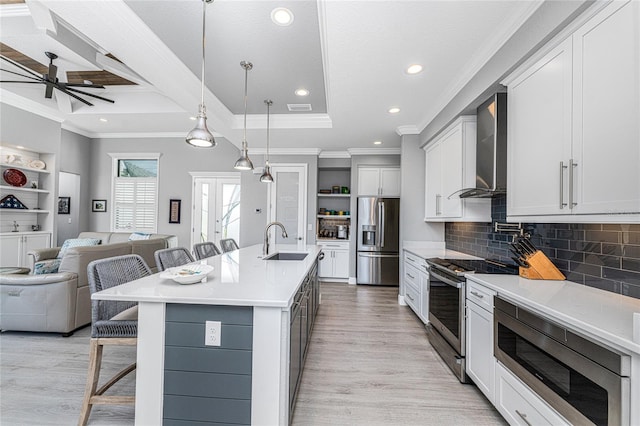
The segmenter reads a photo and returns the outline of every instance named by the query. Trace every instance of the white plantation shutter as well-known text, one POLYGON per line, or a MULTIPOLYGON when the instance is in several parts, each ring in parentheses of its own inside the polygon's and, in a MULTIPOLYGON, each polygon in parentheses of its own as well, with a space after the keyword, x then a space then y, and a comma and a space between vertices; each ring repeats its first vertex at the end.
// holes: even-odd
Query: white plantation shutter
POLYGON ((133 178, 125 177, 116 177, 114 184, 114 232, 123 231, 134 231, 155 233, 157 228, 157 177, 145 178, 137 177, 133 178))

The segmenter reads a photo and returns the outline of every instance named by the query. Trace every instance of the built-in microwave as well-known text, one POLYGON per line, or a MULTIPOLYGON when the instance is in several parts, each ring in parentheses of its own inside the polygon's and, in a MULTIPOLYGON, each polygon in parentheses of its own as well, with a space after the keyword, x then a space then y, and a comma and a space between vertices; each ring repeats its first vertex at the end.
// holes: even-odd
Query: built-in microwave
POLYGON ((583 425, 628 425, 630 420, 630 357, 581 337, 561 326, 496 296, 494 300, 494 356, 571 423, 583 425))

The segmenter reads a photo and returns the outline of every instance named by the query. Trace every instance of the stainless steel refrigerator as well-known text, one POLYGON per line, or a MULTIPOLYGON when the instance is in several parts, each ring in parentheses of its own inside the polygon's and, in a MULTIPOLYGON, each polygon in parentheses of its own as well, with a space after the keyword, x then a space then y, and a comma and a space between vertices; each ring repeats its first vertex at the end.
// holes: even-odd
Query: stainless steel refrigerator
POLYGON ((358 197, 357 246, 357 284, 397 286, 399 282, 399 202, 398 198, 358 197))

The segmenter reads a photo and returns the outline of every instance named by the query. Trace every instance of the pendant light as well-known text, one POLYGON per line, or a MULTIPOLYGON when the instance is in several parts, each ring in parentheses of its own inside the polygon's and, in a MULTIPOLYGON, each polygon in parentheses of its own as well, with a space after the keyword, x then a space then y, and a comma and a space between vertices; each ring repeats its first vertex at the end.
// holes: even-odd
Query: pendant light
POLYGON ((274 103, 270 100, 265 100, 264 102, 267 106, 267 134, 266 155, 266 159, 265 164, 264 171, 259 180, 264 183, 273 183, 274 180, 270 172, 269 157, 269 139, 270 133, 269 135, 270 123, 270 106, 274 103))
POLYGON ((246 122, 247 118, 247 85, 248 71, 252 69, 253 65, 251 62, 241 61, 240 65, 245 71, 244 103, 244 131, 243 135, 241 157, 235 162, 234 168, 238 170, 253 170, 253 165, 248 155, 248 146, 246 138, 246 134, 247 126, 246 122))
POLYGON ((197 147, 214 147, 216 143, 213 136, 207 127, 206 120, 206 109, 204 100, 205 82, 205 40, 206 18, 206 4, 211 2, 214 0, 203 0, 202 43, 202 64, 201 87, 201 101, 196 121, 196 125, 188 134, 186 138, 186 142, 191 145, 197 147))

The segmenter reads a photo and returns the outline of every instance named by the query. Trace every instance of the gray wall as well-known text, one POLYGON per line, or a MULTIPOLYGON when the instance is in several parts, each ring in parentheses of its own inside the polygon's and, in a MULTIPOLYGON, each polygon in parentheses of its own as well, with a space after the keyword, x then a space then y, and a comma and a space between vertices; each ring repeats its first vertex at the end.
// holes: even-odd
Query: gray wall
POLYGON ((401 152, 401 178, 400 225, 400 241, 425 241, 444 241, 444 223, 425 223, 424 218, 425 196, 425 159, 424 150, 420 148, 420 140, 418 135, 404 135, 402 139, 401 152))
MULTIPOLYGON (((247 172, 242 174, 241 228, 240 245, 245 246, 263 243, 264 228, 267 224, 268 196, 268 185, 259 181, 260 174, 254 174, 247 172), (256 209, 260 209, 261 213, 256 213, 256 209)), ((270 155, 270 161, 271 165, 278 164, 291 163, 308 165, 307 188, 307 224, 311 224, 311 230, 307 230, 307 244, 315 244, 317 200, 317 179, 318 157, 311 155, 270 155)), ((264 161, 261 155, 252 158, 255 167, 263 167, 264 161)))
POLYGON ((91 159, 92 141, 90 138, 62 129, 60 152, 65 154, 59 156, 60 171, 79 175, 79 190, 80 196, 77 202, 79 207, 77 221, 76 225, 78 232, 91 231, 89 219, 90 219, 91 205, 90 182, 92 177, 90 159, 91 159))
POLYGON ((80 215, 86 216, 87 208, 80 203, 80 193, 81 175, 70 173, 60 171, 59 176, 59 197, 70 197, 70 214, 57 214, 57 240, 61 245, 66 239, 76 238, 80 232, 79 223, 79 219, 80 215))
POLYGON ((573 0, 569 1, 545 1, 533 14, 478 72, 466 86, 458 93, 454 97, 422 131, 420 138, 422 145, 442 130, 458 116, 469 112, 474 113, 477 106, 486 100, 494 93, 505 89, 498 83, 533 53, 549 40, 580 13, 584 11, 593 1, 573 0))
MULTIPOLYGON (((28 150, 44 153, 57 154, 60 152, 61 135, 61 123, 0 102, 0 130, 1 142, 7 144, 24 146, 28 150)), ((47 162, 47 170, 50 166, 47 162)))
MULTIPOLYGON (((112 158, 108 153, 161 153, 159 164, 159 194, 158 233, 172 234, 178 236, 178 244, 186 247, 190 246, 190 225, 191 220, 190 207, 192 203, 192 178, 189 173, 194 171, 215 172, 235 171, 232 167, 240 153, 236 147, 224 140, 220 140, 214 149, 201 149, 189 147, 182 138, 111 138, 107 139, 94 139, 91 157, 91 184, 90 191, 92 199, 107 199, 107 213, 90 213, 90 229, 94 231, 110 231, 110 218, 113 204, 111 198, 111 174, 112 158), (182 199, 181 224, 169 224, 169 199, 182 199)), ((246 200, 243 193, 242 200, 246 200)))

